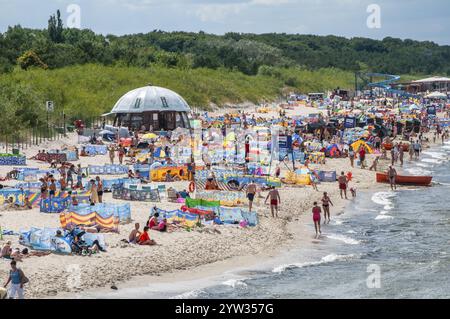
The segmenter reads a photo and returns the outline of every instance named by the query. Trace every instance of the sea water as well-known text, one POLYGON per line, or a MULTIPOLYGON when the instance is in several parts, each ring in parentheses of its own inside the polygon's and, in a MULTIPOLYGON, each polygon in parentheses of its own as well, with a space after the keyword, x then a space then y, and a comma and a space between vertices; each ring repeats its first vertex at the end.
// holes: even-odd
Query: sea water
POLYGON ((342 215, 333 214, 331 224, 322 227, 323 234, 319 240, 313 240, 314 229, 312 221, 307 227, 312 236, 306 239, 308 245, 301 243, 276 257, 265 265, 238 271, 231 270, 224 276, 209 280, 155 285, 126 289, 111 294, 96 296, 102 298, 203 298, 235 299, 256 298, 450 298, 450 147, 450 143, 440 147, 436 147, 423 153, 420 160, 405 165, 406 172, 413 175, 430 174, 434 176, 432 187, 411 187, 392 192, 387 184, 386 190, 374 193, 359 193, 357 198, 349 203, 342 215))
MULTIPOLYGON (((403 189, 393 192, 387 186, 385 191, 373 193, 361 193, 345 210, 344 214, 334 218, 331 224, 323 227, 323 236, 312 247, 292 249, 282 263, 270 269, 246 272, 247 278, 239 281, 234 280, 232 285, 227 282, 195 291, 195 298, 403 298, 450 298, 450 149, 447 145, 424 152, 420 161, 407 164, 406 169, 407 173, 417 175, 428 173, 434 176, 432 187, 403 189)), ((311 224, 311 233, 315 232, 311 224)))

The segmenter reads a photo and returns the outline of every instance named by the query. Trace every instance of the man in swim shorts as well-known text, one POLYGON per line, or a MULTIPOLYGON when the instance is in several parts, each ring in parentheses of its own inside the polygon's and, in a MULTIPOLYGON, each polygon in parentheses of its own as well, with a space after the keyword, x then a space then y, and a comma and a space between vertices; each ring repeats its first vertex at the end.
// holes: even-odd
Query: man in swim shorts
POLYGON ((341 176, 338 177, 338 181, 339 185, 340 193, 341 198, 343 199, 343 195, 345 195, 345 199, 349 199, 347 197, 347 191, 346 193, 348 181, 347 177, 346 177, 344 172, 341 172, 341 176))
POLYGON ((269 193, 266 198, 265 202, 267 205, 267 200, 270 198, 271 213, 273 218, 278 218, 278 205, 282 203, 281 202, 280 196, 278 190, 275 189, 275 187, 272 187, 269 193))
POLYGON ((252 180, 250 184, 248 184, 246 190, 247 194, 247 198, 249 202, 249 209, 250 213, 252 211, 252 207, 255 195, 257 191, 257 189, 256 185, 253 180, 252 180))

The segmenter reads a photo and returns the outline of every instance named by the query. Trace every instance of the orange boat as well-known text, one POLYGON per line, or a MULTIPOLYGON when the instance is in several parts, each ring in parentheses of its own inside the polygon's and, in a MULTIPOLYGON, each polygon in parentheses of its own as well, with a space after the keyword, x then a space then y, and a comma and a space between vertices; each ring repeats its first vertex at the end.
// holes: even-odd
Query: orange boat
MULTIPOLYGON (((387 151, 390 151, 394 146, 393 144, 389 143, 384 143, 383 146, 387 151)), ((404 152, 408 152, 409 150, 410 145, 405 143, 402 144, 404 152)))
MULTIPOLYGON (((429 186, 431 184, 433 176, 405 176, 397 175, 396 178, 396 184, 403 185, 425 186, 429 186)), ((380 183, 389 183, 388 175, 385 173, 377 173, 376 178, 377 182, 380 183)))

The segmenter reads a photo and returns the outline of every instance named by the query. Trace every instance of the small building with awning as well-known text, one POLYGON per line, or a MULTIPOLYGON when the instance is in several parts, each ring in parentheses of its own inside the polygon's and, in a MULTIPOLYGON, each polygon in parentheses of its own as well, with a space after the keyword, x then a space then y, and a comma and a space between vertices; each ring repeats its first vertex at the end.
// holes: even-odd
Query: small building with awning
POLYGON ((190 128, 189 118, 188 116, 191 110, 187 102, 178 94, 168 89, 149 84, 148 86, 142 87, 131 91, 122 96, 117 102, 109 114, 103 116, 114 116, 114 126, 123 126, 127 127, 131 130, 156 131, 171 131, 177 128, 190 128))

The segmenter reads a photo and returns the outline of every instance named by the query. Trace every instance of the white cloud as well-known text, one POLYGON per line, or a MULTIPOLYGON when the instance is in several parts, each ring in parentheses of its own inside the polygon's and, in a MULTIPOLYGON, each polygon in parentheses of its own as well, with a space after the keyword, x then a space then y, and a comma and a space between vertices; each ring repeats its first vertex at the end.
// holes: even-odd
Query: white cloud
POLYGON ((231 15, 236 15, 241 14, 244 10, 251 9, 258 6, 277 6, 292 3, 296 0, 252 0, 248 1, 244 0, 240 2, 226 2, 214 4, 200 4, 196 5, 195 14, 199 17, 201 21, 206 22, 210 21, 213 22, 223 22, 231 15))
POLYGON ((246 3, 238 3, 234 4, 219 4, 199 5, 195 12, 195 14, 199 17, 201 21, 206 22, 210 21, 217 22, 223 21, 231 14, 237 15, 244 9, 249 5, 246 3))

